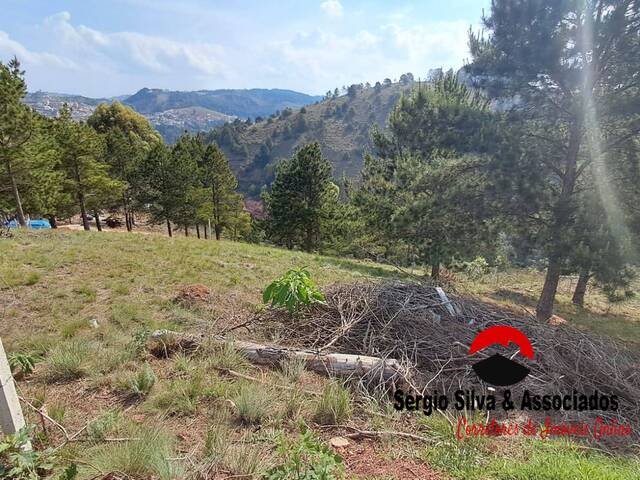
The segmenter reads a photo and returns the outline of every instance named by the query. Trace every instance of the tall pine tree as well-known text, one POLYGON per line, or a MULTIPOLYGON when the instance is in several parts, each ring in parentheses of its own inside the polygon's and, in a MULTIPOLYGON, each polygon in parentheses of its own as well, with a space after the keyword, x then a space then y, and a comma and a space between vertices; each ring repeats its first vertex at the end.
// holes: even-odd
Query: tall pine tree
POLYGON ((331 164, 323 157, 318 143, 314 142, 297 149, 292 158, 284 160, 277 165, 275 178, 271 186, 271 192, 266 197, 269 219, 268 217, 267 229, 273 241, 289 248, 299 246, 304 250, 310 252, 317 248, 321 241, 323 217, 327 202, 336 201, 335 186, 332 181, 331 164))
MULTIPOLYGON (((482 20, 489 38, 471 34, 470 44, 473 61, 467 68, 473 79, 491 95, 506 97, 519 117, 527 121, 521 143, 528 143, 518 161, 504 168, 514 176, 513 185, 522 185, 522 177, 532 176, 525 186, 525 194, 547 199, 543 202, 524 203, 523 218, 537 218, 542 225, 548 259, 545 281, 537 306, 537 318, 546 319, 551 316, 560 275, 572 246, 567 243, 580 208, 577 187, 586 169, 593 169, 601 191, 613 190, 607 174, 607 153, 636 137, 640 130, 640 88, 637 77, 640 66, 640 7, 637 0, 594 0, 553 2, 542 0, 493 0, 490 15, 482 20)), ((615 222, 615 207, 608 206, 608 217, 615 222)), ((514 187, 515 197, 521 196, 514 187)))

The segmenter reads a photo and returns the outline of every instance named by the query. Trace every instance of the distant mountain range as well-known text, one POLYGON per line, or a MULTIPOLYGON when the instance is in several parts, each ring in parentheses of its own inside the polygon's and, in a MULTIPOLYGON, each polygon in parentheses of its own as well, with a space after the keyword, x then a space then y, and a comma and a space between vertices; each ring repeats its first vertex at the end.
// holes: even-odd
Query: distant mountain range
POLYGON ((73 117, 78 120, 85 120, 100 103, 118 101, 131 107, 148 118, 168 142, 173 142, 185 130, 191 132, 207 131, 237 118, 245 119, 271 115, 275 112, 289 108, 298 108, 315 102, 321 98, 289 90, 275 89, 236 89, 185 91, 176 91, 144 88, 134 94, 107 98, 91 98, 78 95, 53 93, 40 91, 28 93, 24 101, 43 115, 54 117, 65 102, 72 108, 73 117))

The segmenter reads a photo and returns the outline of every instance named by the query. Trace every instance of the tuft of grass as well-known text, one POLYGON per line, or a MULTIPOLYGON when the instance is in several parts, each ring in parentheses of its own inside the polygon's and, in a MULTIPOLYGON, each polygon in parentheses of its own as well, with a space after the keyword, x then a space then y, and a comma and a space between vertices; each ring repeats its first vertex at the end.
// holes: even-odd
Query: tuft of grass
POLYGON ((267 418, 271 412, 272 400, 270 395, 266 394, 265 389, 257 386, 251 383, 241 383, 236 394, 233 399, 235 405, 240 419, 244 424, 260 424, 267 418))
POLYGON ((12 268, 14 267, 4 270, 0 270, 0 285, 10 287, 31 286, 37 284, 41 278, 39 273, 35 271, 22 268, 12 268))
POLYGON ((335 381, 327 382, 323 390, 322 394, 317 403, 314 416, 314 420, 320 424, 340 424, 349 419, 352 413, 352 401, 351 394, 348 388, 335 381))
POLYGON ((244 368, 248 365, 246 358, 235 348, 231 342, 227 341, 222 344, 215 344, 206 350, 210 351, 208 359, 209 365, 214 368, 237 370, 244 368))
POLYGON ((76 319, 65 323, 61 326, 60 331, 61 336, 66 339, 72 338, 76 336, 78 332, 89 327, 89 323, 86 319, 76 319))
POLYGON ((305 371, 306 363, 304 359, 297 357, 288 357, 280 363, 280 371, 283 378, 287 381, 291 383, 298 382, 303 376, 305 371))
POLYGON ((128 389, 131 394, 132 395, 139 398, 146 397, 150 392, 156 382, 157 378, 149 364, 145 363, 142 369, 135 374, 132 375, 128 380, 128 389))
POLYGON ((195 412, 201 399, 209 394, 209 391, 203 380, 202 376, 196 375, 188 379, 183 379, 171 382, 167 388, 159 392, 152 400, 153 407, 168 415, 189 415, 195 412))
POLYGON ((107 435, 115 430, 121 421, 121 416, 118 410, 112 409, 114 410, 109 410, 103 413, 95 419, 88 423, 87 428, 87 433, 90 439, 95 442, 103 442, 107 435))
POLYGON ((129 436, 132 440, 104 444, 88 449, 85 454, 86 461, 92 468, 85 473, 88 478, 95 478, 96 468, 100 473, 101 478, 121 477, 128 478, 154 478, 162 480, 170 480, 182 478, 184 473, 178 464, 174 463, 171 459, 175 457, 174 442, 166 433, 159 429, 150 427, 138 427, 130 429, 129 436))
POLYGON ((46 409, 49 416, 58 423, 62 423, 64 419, 66 411, 65 405, 61 403, 55 403, 48 405, 46 409))
POLYGON ((87 302, 95 302, 97 298, 97 291, 95 288, 88 285, 81 285, 73 289, 74 294, 82 296, 87 302))
POLYGON ((224 466, 230 471, 237 475, 247 478, 253 478, 263 471, 266 465, 265 458, 265 452, 252 442, 250 436, 246 435, 237 443, 233 444, 226 453, 224 461, 224 466))
POLYGON ((174 356, 173 361, 173 367, 174 371, 180 375, 186 375, 192 370, 192 366, 190 358, 180 351, 179 353, 174 356))
POLYGON ((87 372, 90 349, 89 343, 85 340, 77 339, 57 344, 51 351, 47 359, 47 363, 49 368, 49 376, 52 381, 63 381, 76 379, 85 376, 87 372))
POLYGON ((281 417, 285 419, 295 419, 300 418, 303 410, 306 399, 304 393, 298 390, 291 390, 288 394, 282 406, 281 417))

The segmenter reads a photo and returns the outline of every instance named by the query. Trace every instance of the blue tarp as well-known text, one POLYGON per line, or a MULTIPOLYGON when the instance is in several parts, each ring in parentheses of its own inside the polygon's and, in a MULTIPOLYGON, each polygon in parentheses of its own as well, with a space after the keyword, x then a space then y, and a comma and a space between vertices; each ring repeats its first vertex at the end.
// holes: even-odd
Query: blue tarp
MULTIPOLYGON (((42 219, 38 219, 36 220, 31 220, 27 221, 27 227, 34 229, 50 229, 51 226, 48 220, 42 219)), ((11 221, 4 224, 10 228, 17 228, 19 225, 16 219, 11 221)))

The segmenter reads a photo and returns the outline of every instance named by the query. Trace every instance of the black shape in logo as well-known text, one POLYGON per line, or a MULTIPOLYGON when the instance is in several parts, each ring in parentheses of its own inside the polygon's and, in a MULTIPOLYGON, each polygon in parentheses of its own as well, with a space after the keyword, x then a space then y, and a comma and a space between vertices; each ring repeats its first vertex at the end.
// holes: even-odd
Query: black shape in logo
MULTIPOLYGON (((478 377, 490 384, 497 386, 509 386, 521 381, 530 373, 529 369, 521 364, 496 353, 492 356, 473 365, 474 370, 478 377)), ((526 335, 514 327, 506 326, 494 326, 480 332, 473 341, 469 350, 470 355, 497 343, 506 347, 511 342, 519 346, 519 354, 531 359, 534 359, 534 352, 530 342, 526 335)))

